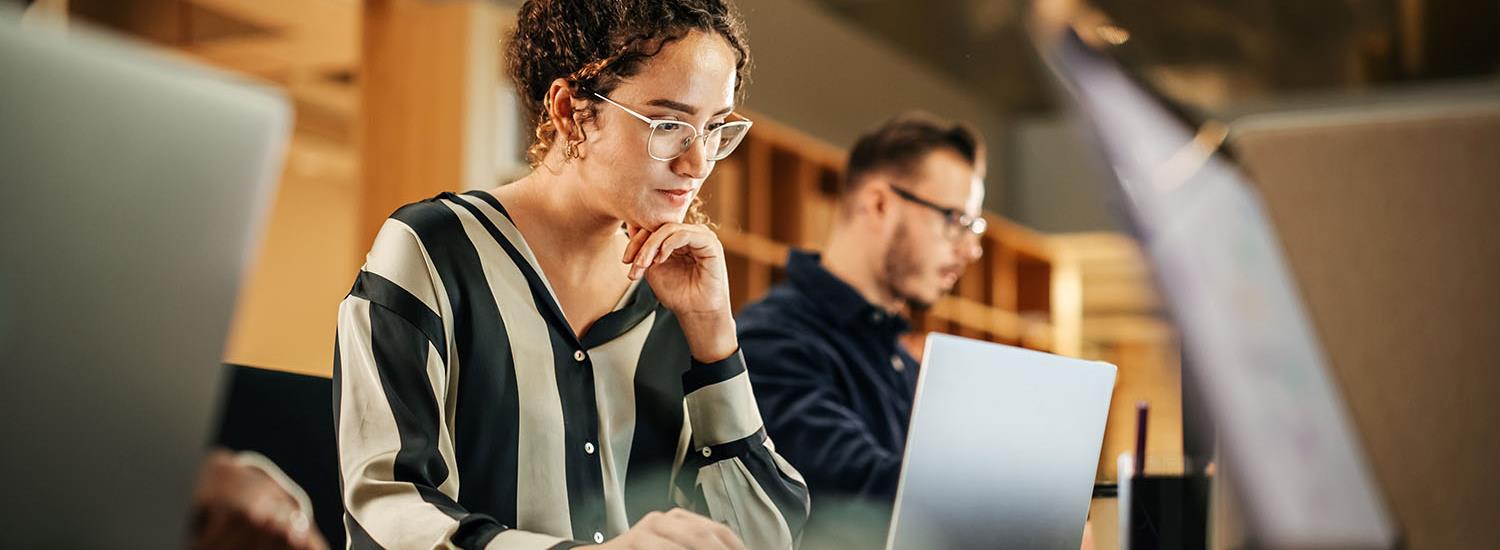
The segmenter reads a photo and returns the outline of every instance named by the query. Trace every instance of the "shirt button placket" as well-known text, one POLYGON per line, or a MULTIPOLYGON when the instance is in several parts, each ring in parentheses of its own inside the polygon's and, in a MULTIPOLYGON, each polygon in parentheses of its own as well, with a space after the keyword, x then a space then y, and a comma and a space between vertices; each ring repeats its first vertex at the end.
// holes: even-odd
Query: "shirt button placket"
MULTIPOLYGON (((573 357, 577 363, 582 364, 586 363, 588 356, 584 350, 580 349, 574 352, 573 357)), ((594 455, 596 451, 596 447, 593 442, 586 441, 582 447, 587 455, 594 455)), ((597 544, 601 544, 605 541, 604 533, 597 531, 592 534, 592 541, 597 544)))

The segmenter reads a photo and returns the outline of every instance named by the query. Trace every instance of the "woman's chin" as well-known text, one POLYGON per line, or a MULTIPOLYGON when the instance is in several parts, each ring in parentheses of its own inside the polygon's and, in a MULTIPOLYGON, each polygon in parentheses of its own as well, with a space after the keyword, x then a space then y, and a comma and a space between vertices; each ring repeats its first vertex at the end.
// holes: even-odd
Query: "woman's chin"
MULTIPOLYGON (((686 216, 686 209, 678 211, 676 210, 657 210, 644 212, 640 212, 635 218, 634 224, 650 230, 654 230, 668 223, 682 223, 686 216)), ((627 221, 628 224, 632 222, 627 221)))

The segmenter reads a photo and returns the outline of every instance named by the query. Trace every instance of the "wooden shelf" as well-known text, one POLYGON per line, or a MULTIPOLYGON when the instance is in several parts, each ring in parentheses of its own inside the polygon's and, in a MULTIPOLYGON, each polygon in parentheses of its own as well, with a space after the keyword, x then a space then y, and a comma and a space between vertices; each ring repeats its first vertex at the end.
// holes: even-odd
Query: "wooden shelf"
POLYGON ((1118 233, 1077 233, 1050 236, 1054 247, 1071 258, 1079 271, 1082 319, 1080 330, 1082 345, 1080 356, 1114 363, 1119 369, 1110 415, 1103 441, 1098 473, 1099 479, 1114 481, 1116 476, 1115 459, 1120 453, 1132 452, 1136 432, 1134 405, 1142 400, 1151 404, 1149 431, 1151 435, 1147 466, 1149 473, 1181 474, 1181 461, 1162 461, 1161 457, 1180 457, 1182 453, 1182 412, 1179 346, 1175 331, 1163 313, 1146 258, 1135 241, 1118 233))

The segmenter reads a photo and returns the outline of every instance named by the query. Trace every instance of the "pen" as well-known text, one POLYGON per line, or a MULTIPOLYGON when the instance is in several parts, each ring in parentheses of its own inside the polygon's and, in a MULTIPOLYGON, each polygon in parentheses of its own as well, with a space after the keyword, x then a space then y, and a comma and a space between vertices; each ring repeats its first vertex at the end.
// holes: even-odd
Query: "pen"
POLYGON ((1144 475, 1146 455, 1147 427, 1147 422, 1149 414, 1149 402, 1142 401, 1137 403, 1136 408, 1137 431, 1136 436, 1135 447, 1134 476, 1139 477, 1144 475))

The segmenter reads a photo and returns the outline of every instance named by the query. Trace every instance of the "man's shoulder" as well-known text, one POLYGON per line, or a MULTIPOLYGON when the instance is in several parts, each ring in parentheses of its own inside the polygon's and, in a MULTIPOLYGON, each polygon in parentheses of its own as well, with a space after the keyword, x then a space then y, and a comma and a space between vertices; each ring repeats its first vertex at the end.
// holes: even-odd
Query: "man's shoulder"
POLYGON ((741 334, 791 335, 802 334, 823 323, 819 313, 810 298, 789 282, 782 282, 774 287, 761 299, 745 307, 737 317, 737 324, 741 334))
POLYGON ((787 282, 772 289, 765 297, 743 309, 737 317, 737 332, 750 372, 764 376, 767 372, 798 373, 827 372, 829 361, 837 361, 837 354, 829 334, 829 322, 807 296, 803 295, 787 282))

